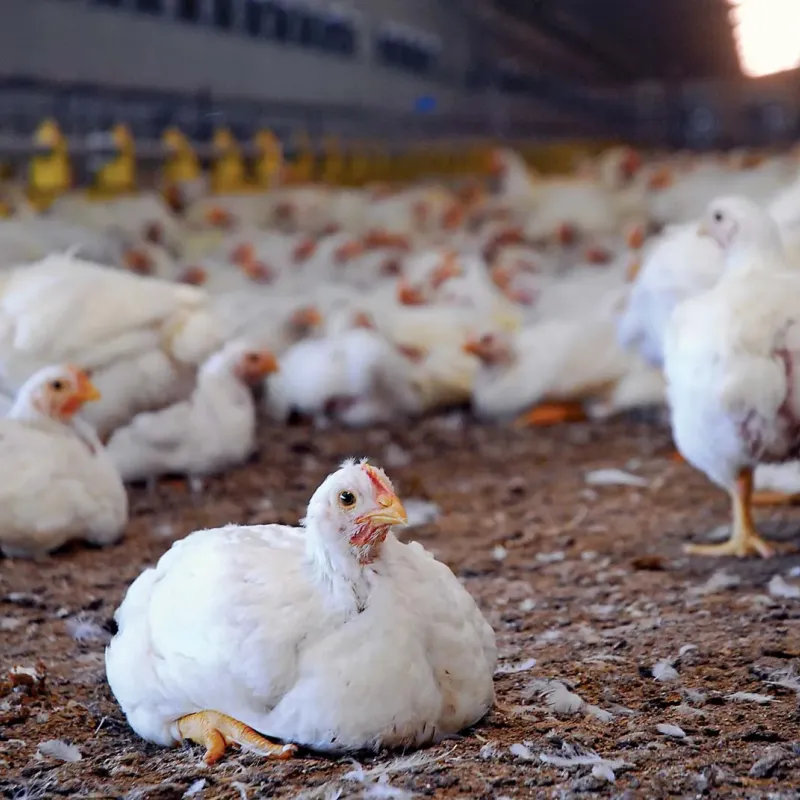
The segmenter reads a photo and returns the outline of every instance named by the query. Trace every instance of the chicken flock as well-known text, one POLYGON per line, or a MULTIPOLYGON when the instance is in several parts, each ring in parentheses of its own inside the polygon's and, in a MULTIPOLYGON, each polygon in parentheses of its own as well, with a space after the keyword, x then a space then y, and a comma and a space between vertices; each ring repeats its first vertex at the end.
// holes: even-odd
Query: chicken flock
MULTIPOLYGON (((566 178, 536 175, 513 150, 495 151, 494 180, 347 189, 289 185, 260 195, 170 197, 170 206, 156 193, 99 202, 68 194, 41 215, 17 199, 12 216, 0 224, 0 457, 9 470, 0 485, 0 549, 8 557, 44 557, 72 539, 107 545, 123 537, 129 515, 124 483, 183 474, 196 492, 204 477, 245 462, 254 450, 259 418, 362 427, 470 404, 475 416, 490 422, 540 425, 610 416, 641 407, 667 408, 679 454, 731 495, 733 522, 729 542, 688 548, 702 555, 771 556, 777 551, 753 525, 752 504, 784 501, 800 491, 800 269, 800 153, 650 156, 622 147, 609 149, 566 178)), ((233 526, 190 534, 134 582, 117 614, 119 630, 106 652, 108 682, 136 733, 163 746, 187 739, 203 744, 210 764, 232 743, 278 759, 292 756, 298 745, 327 752, 418 746, 455 733, 479 720, 492 705, 496 649, 492 630, 454 575, 417 544, 402 544, 391 531, 407 517, 388 476, 372 464, 347 461, 315 491, 301 526, 233 526)))

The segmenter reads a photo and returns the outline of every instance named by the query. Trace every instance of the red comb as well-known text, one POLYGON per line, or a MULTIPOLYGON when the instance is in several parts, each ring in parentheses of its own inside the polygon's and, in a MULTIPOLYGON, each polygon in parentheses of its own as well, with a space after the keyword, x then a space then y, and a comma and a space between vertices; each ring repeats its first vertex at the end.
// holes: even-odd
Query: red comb
POLYGON ((364 464, 364 470, 372 484, 377 490, 379 494, 390 493, 392 490, 387 484, 385 479, 378 469, 368 464, 364 464))

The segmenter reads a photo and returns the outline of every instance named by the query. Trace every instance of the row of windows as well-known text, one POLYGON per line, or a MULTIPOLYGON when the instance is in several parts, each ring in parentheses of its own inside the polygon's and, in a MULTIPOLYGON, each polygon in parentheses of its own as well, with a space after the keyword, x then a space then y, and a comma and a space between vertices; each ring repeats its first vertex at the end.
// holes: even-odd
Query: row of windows
MULTIPOLYGON (((92 0, 95 5, 131 10, 154 16, 173 15, 177 21, 189 24, 207 24, 224 31, 239 31, 250 37, 309 48, 344 57, 353 57, 358 51, 358 33, 354 22, 344 17, 323 14, 294 5, 285 5, 278 0, 92 0)), ((438 50, 425 42, 383 31, 375 38, 375 56, 379 63, 386 67, 420 75, 429 75, 434 71, 438 60, 438 50)))
POLYGON ((384 33, 377 36, 375 48, 378 61, 386 66, 400 69, 420 75, 429 75, 434 71, 438 58, 438 51, 420 42, 415 42, 384 33))
POLYGON ((357 36, 353 21, 332 15, 323 15, 298 7, 286 7, 282 3, 271 0, 175 0, 171 3, 166 0, 93 0, 94 4, 137 11, 144 14, 161 16, 171 12, 177 21, 192 24, 209 24, 223 31, 240 31, 251 37, 271 40, 283 44, 292 44, 315 49, 334 55, 353 56, 357 49, 357 36))

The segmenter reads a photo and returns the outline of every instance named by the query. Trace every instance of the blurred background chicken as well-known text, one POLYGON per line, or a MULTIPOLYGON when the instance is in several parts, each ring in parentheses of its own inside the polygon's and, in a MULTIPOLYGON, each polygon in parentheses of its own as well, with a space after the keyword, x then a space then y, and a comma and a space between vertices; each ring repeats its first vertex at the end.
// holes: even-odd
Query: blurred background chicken
POLYGON ((90 425, 77 416, 85 404, 98 401, 100 394, 85 372, 74 366, 53 366, 38 370, 24 383, 5 419, 0 419, 0 461, 3 465, 3 478, 0 482, 0 551, 11 557, 35 557, 45 555, 75 538, 97 545, 109 545, 122 537, 128 517, 128 500, 118 472, 90 425))

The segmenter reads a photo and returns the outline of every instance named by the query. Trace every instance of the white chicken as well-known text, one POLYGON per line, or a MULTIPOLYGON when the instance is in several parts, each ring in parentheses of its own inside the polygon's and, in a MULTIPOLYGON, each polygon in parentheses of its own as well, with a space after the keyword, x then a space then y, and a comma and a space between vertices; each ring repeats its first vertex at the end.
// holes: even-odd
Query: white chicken
POLYGON ((622 347, 635 350, 652 365, 660 367, 663 362, 663 343, 666 330, 674 309, 684 300, 711 289, 722 275, 724 267, 722 249, 708 237, 699 235, 696 222, 669 228, 645 247, 640 269, 636 270, 632 287, 618 322, 618 336, 622 347))
POLYGON ((106 651, 107 676, 112 690, 134 730, 145 739, 166 746, 188 738, 206 746, 206 763, 215 763, 233 743, 261 754, 279 758, 291 757, 297 744, 322 752, 419 746, 456 732, 480 720, 492 706, 496 646, 493 632, 474 602, 450 570, 416 543, 402 544, 391 531, 391 526, 407 524, 406 514, 387 476, 374 466, 347 461, 323 482, 311 498, 302 529, 276 525, 201 530, 182 540, 133 583, 115 617, 120 629, 106 651), (278 746, 266 736, 286 742, 278 746))
POLYGON ((277 369, 277 362, 272 352, 260 350, 246 342, 234 340, 208 359, 199 371, 196 388, 190 399, 156 412, 137 415, 127 427, 116 429, 107 445, 107 450, 125 481, 135 481, 173 473, 196 477, 213 474, 244 462, 255 449, 256 411, 250 387, 257 385, 265 376, 277 369))
POLYGON ((266 402, 269 413, 276 420, 285 421, 293 411, 311 416, 320 427, 332 420, 354 427, 384 422, 397 417, 417 414, 422 411, 422 402, 414 384, 415 365, 374 329, 371 321, 363 315, 355 315, 361 319, 355 326, 320 339, 308 339, 297 343, 284 353, 280 362, 280 371, 267 380, 266 402))
POLYGON ((0 461, 3 465, 3 478, 0 482, 0 551, 11 557, 37 557, 50 552, 71 540, 82 539, 97 545, 112 544, 122 536, 128 519, 127 496, 119 474, 91 427, 76 416, 84 404, 99 399, 99 393, 85 373, 77 368, 56 366, 41 369, 23 385, 7 417, 0 420, 0 461))
POLYGON ((91 370, 104 399, 87 410, 87 418, 102 436, 130 420, 138 412, 162 407, 190 394, 197 366, 222 345, 221 329, 210 308, 208 295, 198 288, 140 277, 94 264, 67 254, 54 254, 39 262, 0 274, 0 389, 14 393, 31 374, 47 364, 69 362, 91 370))
POLYGON ((499 332, 492 332, 470 338, 464 346, 465 351, 479 357, 481 364, 475 379, 472 397, 473 409, 480 418, 501 419, 522 413, 535 406, 520 422, 537 425, 584 419, 586 415, 603 417, 635 407, 663 403, 663 382, 658 372, 644 364, 636 357, 625 354, 616 344, 613 326, 603 319, 578 321, 566 320, 546 322, 526 328, 513 336, 499 332))
POLYGON ((778 227, 769 215, 751 201, 734 197, 712 202, 702 225, 725 251, 724 274, 714 288, 684 302, 674 311, 665 342, 665 364, 674 438, 681 453, 693 465, 732 494, 733 524, 730 540, 723 544, 690 546, 689 552, 711 555, 771 555, 775 549, 758 535, 751 514, 753 471, 758 463, 787 461, 798 456, 800 408, 797 362, 800 355, 800 332, 795 321, 800 302, 800 274, 787 262, 778 227))

